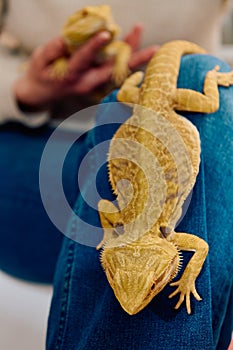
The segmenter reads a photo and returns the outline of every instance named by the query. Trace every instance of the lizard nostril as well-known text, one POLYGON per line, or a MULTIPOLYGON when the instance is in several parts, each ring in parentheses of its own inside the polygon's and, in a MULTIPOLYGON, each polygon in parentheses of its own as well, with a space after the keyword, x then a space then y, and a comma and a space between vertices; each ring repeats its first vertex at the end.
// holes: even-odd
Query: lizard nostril
POLYGON ((152 287, 151 285, 151 289, 152 291, 155 287, 155 283, 153 283, 152 287))
POLYGON ((88 14, 88 12, 85 8, 82 12, 82 17, 86 17, 88 14))

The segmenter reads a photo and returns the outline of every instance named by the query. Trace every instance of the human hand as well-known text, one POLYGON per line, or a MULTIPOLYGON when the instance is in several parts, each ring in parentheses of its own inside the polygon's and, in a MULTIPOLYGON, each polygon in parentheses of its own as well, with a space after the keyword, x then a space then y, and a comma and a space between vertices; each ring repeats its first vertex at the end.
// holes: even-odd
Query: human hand
MULTIPOLYGON (((32 110, 39 110, 48 109, 54 101, 58 100, 70 95, 88 95, 98 87, 111 81, 112 63, 106 62, 97 66, 95 62, 97 52, 108 43, 110 37, 107 32, 103 32, 96 35, 76 51, 70 58, 68 63, 69 67, 69 73, 65 79, 61 80, 54 78, 51 73, 52 69, 52 63, 58 58, 67 54, 66 46, 62 38, 57 38, 50 41, 45 45, 38 48, 33 52, 28 64, 27 70, 23 76, 15 82, 14 87, 15 96, 21 106, 28 107, 32 110)), ((149 47, 142 50, 138 50, 142 32, 142 26, 137 24, 125 38, 125 40, 132 48, 132 56, 128 67, 133 70, 137 67, 147 62, 152 56, 158 47, 155 46, 149 47)))

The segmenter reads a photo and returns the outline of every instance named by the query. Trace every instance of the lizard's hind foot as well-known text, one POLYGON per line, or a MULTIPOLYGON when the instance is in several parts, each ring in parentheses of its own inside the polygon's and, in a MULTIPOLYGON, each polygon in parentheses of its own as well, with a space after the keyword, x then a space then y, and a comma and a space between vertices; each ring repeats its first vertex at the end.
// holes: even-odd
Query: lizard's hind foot
POLYGON ((226 87, 228 87, 232 85, 233 85, 233 71, 229 71, 231 72, 218 72, 217 75, 217 81, 218 85, 226 87))

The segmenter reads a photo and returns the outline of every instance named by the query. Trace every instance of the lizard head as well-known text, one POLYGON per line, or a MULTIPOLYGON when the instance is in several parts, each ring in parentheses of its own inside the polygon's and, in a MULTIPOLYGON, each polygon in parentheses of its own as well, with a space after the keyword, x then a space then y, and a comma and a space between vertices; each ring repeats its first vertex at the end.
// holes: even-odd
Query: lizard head
POLYGON ((151 236, 142 242, 134 242, 120 246, 110 246, 106 245, 102 253, 101 258, 102 265, 104 269, 109 282, 116 296, 122 307, 128 314, 132 315, 137 313, 141 310, 174 278, 178 271, 180 262, 179 252, 174 245, 163 238, 151 236))
POLYGON ((68 45, 75 46, 80 46, 85 42, 91 37, 97 33, 101 31, 108 31, 113 39, 118 33, 119 29, 117 25, 116 25, 112 16, 110 7, 107 5, 101 5, 99 6, 88 6, 76 12, 69 17, 62 30, 62 35, 66 41, 68 45))

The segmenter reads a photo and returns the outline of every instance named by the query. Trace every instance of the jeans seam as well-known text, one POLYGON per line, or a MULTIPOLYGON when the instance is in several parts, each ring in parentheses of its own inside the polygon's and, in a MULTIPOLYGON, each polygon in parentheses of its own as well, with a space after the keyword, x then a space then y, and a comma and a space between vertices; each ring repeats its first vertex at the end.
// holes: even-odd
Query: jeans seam
POLYGON ((57 340, 55 344, 55 350, 61 350, 61 348, 63 340, 63 336, 67 318, 66 316, 67 312, 69 298, 69 294, 71 283, 71 276, 72 266, 74 255, 74 251, 75 245, 74 241, 71 240, 69 244, 67 259, 67 266, 64 278, 64 281, 63 294, 61 306, 60 319, 58 329, 58 333, 57 340))
MULTIPOLYGON (((201 156, 201 160, 202 164, 199 166, 201 166, 202 174, 202 181, 203 195, 202 193, 203 199, 203 208, 205 208, 204 216, 203 220, 205 223, 205 225, 206 239, 209 244, 208 229, 208 224, 206 206, 206 193, 205 174, 205 159, 204 152, 202 152, 201 156)), ((213 350, 214 348, 214 338, 212 321, 213 319, 212 299, 211 282, 211 277, 210 262, 210 258, 208 253, 205 264, 207 272, 209 286, 210 288, 209 287, 210 296, 209 294, 210 302, 210 308, 209 313, 210 311, 210 317, 209 321, 212 327, 212 333, 211 342, 213 350), (209 274, 208 272, 209 270, 209 274)))

